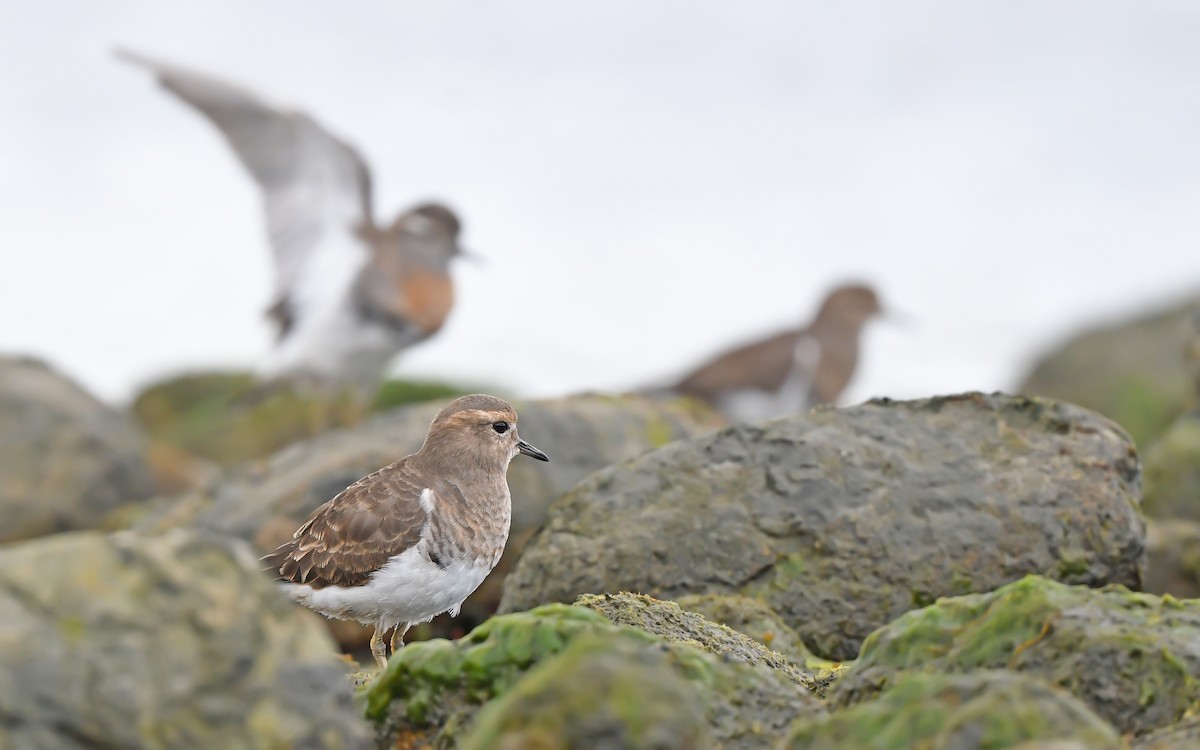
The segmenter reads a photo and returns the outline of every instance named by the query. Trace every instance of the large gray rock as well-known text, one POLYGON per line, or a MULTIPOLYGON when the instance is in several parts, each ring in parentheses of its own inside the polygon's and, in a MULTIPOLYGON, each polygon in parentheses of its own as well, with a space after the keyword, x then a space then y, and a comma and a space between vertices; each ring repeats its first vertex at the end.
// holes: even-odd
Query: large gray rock
MULTIPOLYGON (((330 433, 287 447, 265 461, 244 465, 203 491, 189 494, 140 526, 149 530, 186 526, 245 539, 265 553, 286 540, 313 510, 357 479, 418 449, 435 414, 445 404, 438 402, 403 408, 375 417, 359 426, 330 433)), ((500 585, 529 534, 542 523, 548 504, 593 471, 680 438, 696 434, 712 426, 713 414, 689 409, 678 403, 661 403, 645 398, 586 395, 541 401, 516 401, 522 437, 551 455, 550 464, 518 458, 509 469, 514 518, 508 550, 495 571, 463 607, 462 624, 478 623, 493 611, 500 597, 500 585)), ((339 625, 339 637, 348 645, 357 645, 364 631, 353 625, 339 625)))
POLYGON ((350 748, 363 746, 370 734, 357 709, 335 647, 316 618, 285 601, 258 568, 245 544, 177 532, 155 539, 124 532, 112 535, 87 532, 61 535, 0 548, 0 746, 6 750, 91 750, 95 748, 350 748))
POLYGON ((1190 708, 1200 706, 1200 601, 1182 601, 1131 592, 1117 585, 1099 590, 1065 585, 1032 575, 990 593, 943 599, 929 607, 909 613, 870 635, 859 657, 829 692, 832 704, 844 706, 872 700, 904 676, 915 673, 942 675, 985 669, 1005 669, 1034 675, 1063 687, 1123 733, 1141 734, 1176 724, 1190 708))
POLYGON ((1171 305, 1126 319, 1080 331, 1044 355, 1031 369, 1016 390, 1021 393, 1063 400, 1095 410, 1117 421, 1131 433, 1140 448, 1145 448, 1161 435, 1196 394, 1195 367, 1200 361, 1200 348, 1196 345, 1197 317, 1200 313, 1200 295, 1193 295, 1171 305))
POLYGON ((549 519, 507 581, 501 611, 516 611, 550 601, 571 601, 580 594, 630 590, 669 600, 691 593, 734 592, 761 597, 795 629, 814 653, 827 658, 850 659, 868 632, 941 596, 990 590, 1031 572, 1089 586, 1115 582, 1139 585, 1144 553, 1144 527, 1137 508, 1138 464, 1130 438, 1112 422, 1078 407, 1035 399, 969 394, 906 402, 877 401, 853 408, 820 410, 754 427, 737 427, 670 445, 592 475, 554 505, 549 519))
POLYGON ((155 491, 143 455, 143 444, 139 433, 127 417, 105 406, 76 384, 37 360, 0 356, 0 542, 19 540, 66 530, 93 528, 118 507, 149 497, 155 491))

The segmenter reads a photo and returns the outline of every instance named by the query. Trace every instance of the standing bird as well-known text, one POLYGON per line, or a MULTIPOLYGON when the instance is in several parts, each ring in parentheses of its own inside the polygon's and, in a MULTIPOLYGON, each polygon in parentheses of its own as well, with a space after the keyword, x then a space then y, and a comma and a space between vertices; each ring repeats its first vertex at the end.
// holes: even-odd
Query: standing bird
POLYGON ((882 311, 876 293, 869 286, 854 284, 838 287, 828 294, 814 320, 807 327, 783 332, 729 351, 704 364, 668 390, 706 401, 732 421, 757 422, 805 410, 819 404, 834 403, 851 380, 858 361, 858 339, 865 322, 882 311))
POLYGON ((390 226, 378 226, 373 219, 370 170, 357 151, 303 112, 275 105, 246 90, 199 73, 127 52, 117 53, 122 59, 153 71, 161 85, 198 110, 217 127, 262 191, 276 274, 275 300, 267 312, 278 328, 275 346, 259 369, 269 379, 293 379, 373 391, 394 355, 439 331, 453 306, 454 290, 448 264, 462 252, 458 243, 460 222, 451 210, 435 202, 419 205, 398 216, 390 226))
POLYGON ((477 394, 454 399, 435 416, 420 450, 361 479, 315 510, 288 542, 263 558, 291 598, 328 617, 375 625, 370 648, 381 669, 388 661, 383 636, 392 628, 391 652, 402 646, 408 627, 447 611, 453 616, 499 561, 510 531, 511 499, 505 471, 518 452, 546 462, 547 455, 518 437, 516 412, 507 402, 492 396, 477 394))

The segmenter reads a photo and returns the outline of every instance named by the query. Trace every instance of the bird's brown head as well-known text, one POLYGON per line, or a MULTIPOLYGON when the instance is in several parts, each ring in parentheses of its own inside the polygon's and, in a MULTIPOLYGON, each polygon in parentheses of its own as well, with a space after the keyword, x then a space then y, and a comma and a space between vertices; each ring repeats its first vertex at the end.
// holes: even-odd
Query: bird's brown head
POLYGON ((392 229, 394 235, 417 241, 408 243, 420 254, 431 256, 425 259, 430 262, 448 263, 452 258, 464 254, 459 242, 462 226, 457 216, 451 209, 440 203, 429 202, 418 205, 397 217, 392 229))
POLYGON ((869 286, 862 284, 846 284, 836 288, 827 295, 817 316, 817 321, 833 326, 859 328, 871 318, 883 312, 876 292, 869 286))
POLYGON ((433 420, 420 453, 426 457, 447 461, 463 461, 484 466, 505 468, 518 453, 543 461, 550 461, 545 453, 521 439, 517 430, 517 414, 511 405, 501 399, 486 394, 474 394, 458 398, 446 405, 433 420))

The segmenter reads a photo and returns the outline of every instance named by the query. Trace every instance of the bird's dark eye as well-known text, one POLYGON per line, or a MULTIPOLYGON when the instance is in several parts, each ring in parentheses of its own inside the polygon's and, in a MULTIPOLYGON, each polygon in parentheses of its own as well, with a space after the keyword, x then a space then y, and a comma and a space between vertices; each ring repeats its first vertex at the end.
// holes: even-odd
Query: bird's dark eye
POLYGON ((510 427, 509 423, 505 421, 497 421, 492 424, 492 427, 495 432, 501 434, 505 433, 510 427))

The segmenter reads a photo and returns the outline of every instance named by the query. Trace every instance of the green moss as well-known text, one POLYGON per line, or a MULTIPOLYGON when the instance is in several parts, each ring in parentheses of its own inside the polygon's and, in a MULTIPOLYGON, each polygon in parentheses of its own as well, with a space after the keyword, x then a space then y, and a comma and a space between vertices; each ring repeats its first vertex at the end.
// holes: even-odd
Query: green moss
POLYGON ((436 382, 399 380, 388 380, 381 385, 371 407, 371 411, 384 411, 406 405, 436 400, 451 400, 455 398, 488 389, 467 389, 463 387, 436 382))
POLYGON ((647 417, 646 426, 646 435, 648 443, 653 447, 661 447, 675 438, 675 431, 670 423, 659 414, 652 413, 647 417))
POLYGON ((1135 593, 1117 585, 1098 590, 1068 586, 1031 575, 988 594, 941 599, 935 605, 909 613, 870 635, 864 643, 858 661, 832 690, 833 701, 846 705, 868 700, 903 673, 918 671, 948 673, 1000 668, 1035 673, 1071 691, 1123 731, 1143 732, 1174 721, 1200 697, 1200 602, 1183 602, 1135 593))
POLYGON ((826 716, 798 720, 783 747, 796 749, 818 747, 830 750, 906 750, 911 747, 926 750, 950 750, 954 748, 1007 748, 1028 740, 1077 740, 1092 750, 1119 750, 1125 746, 1116 731, 1074 698, 1035 679, 1004 672, 980 672, 958 676, 913 674, 900 677, 892 687, 875 700, 826 716))

